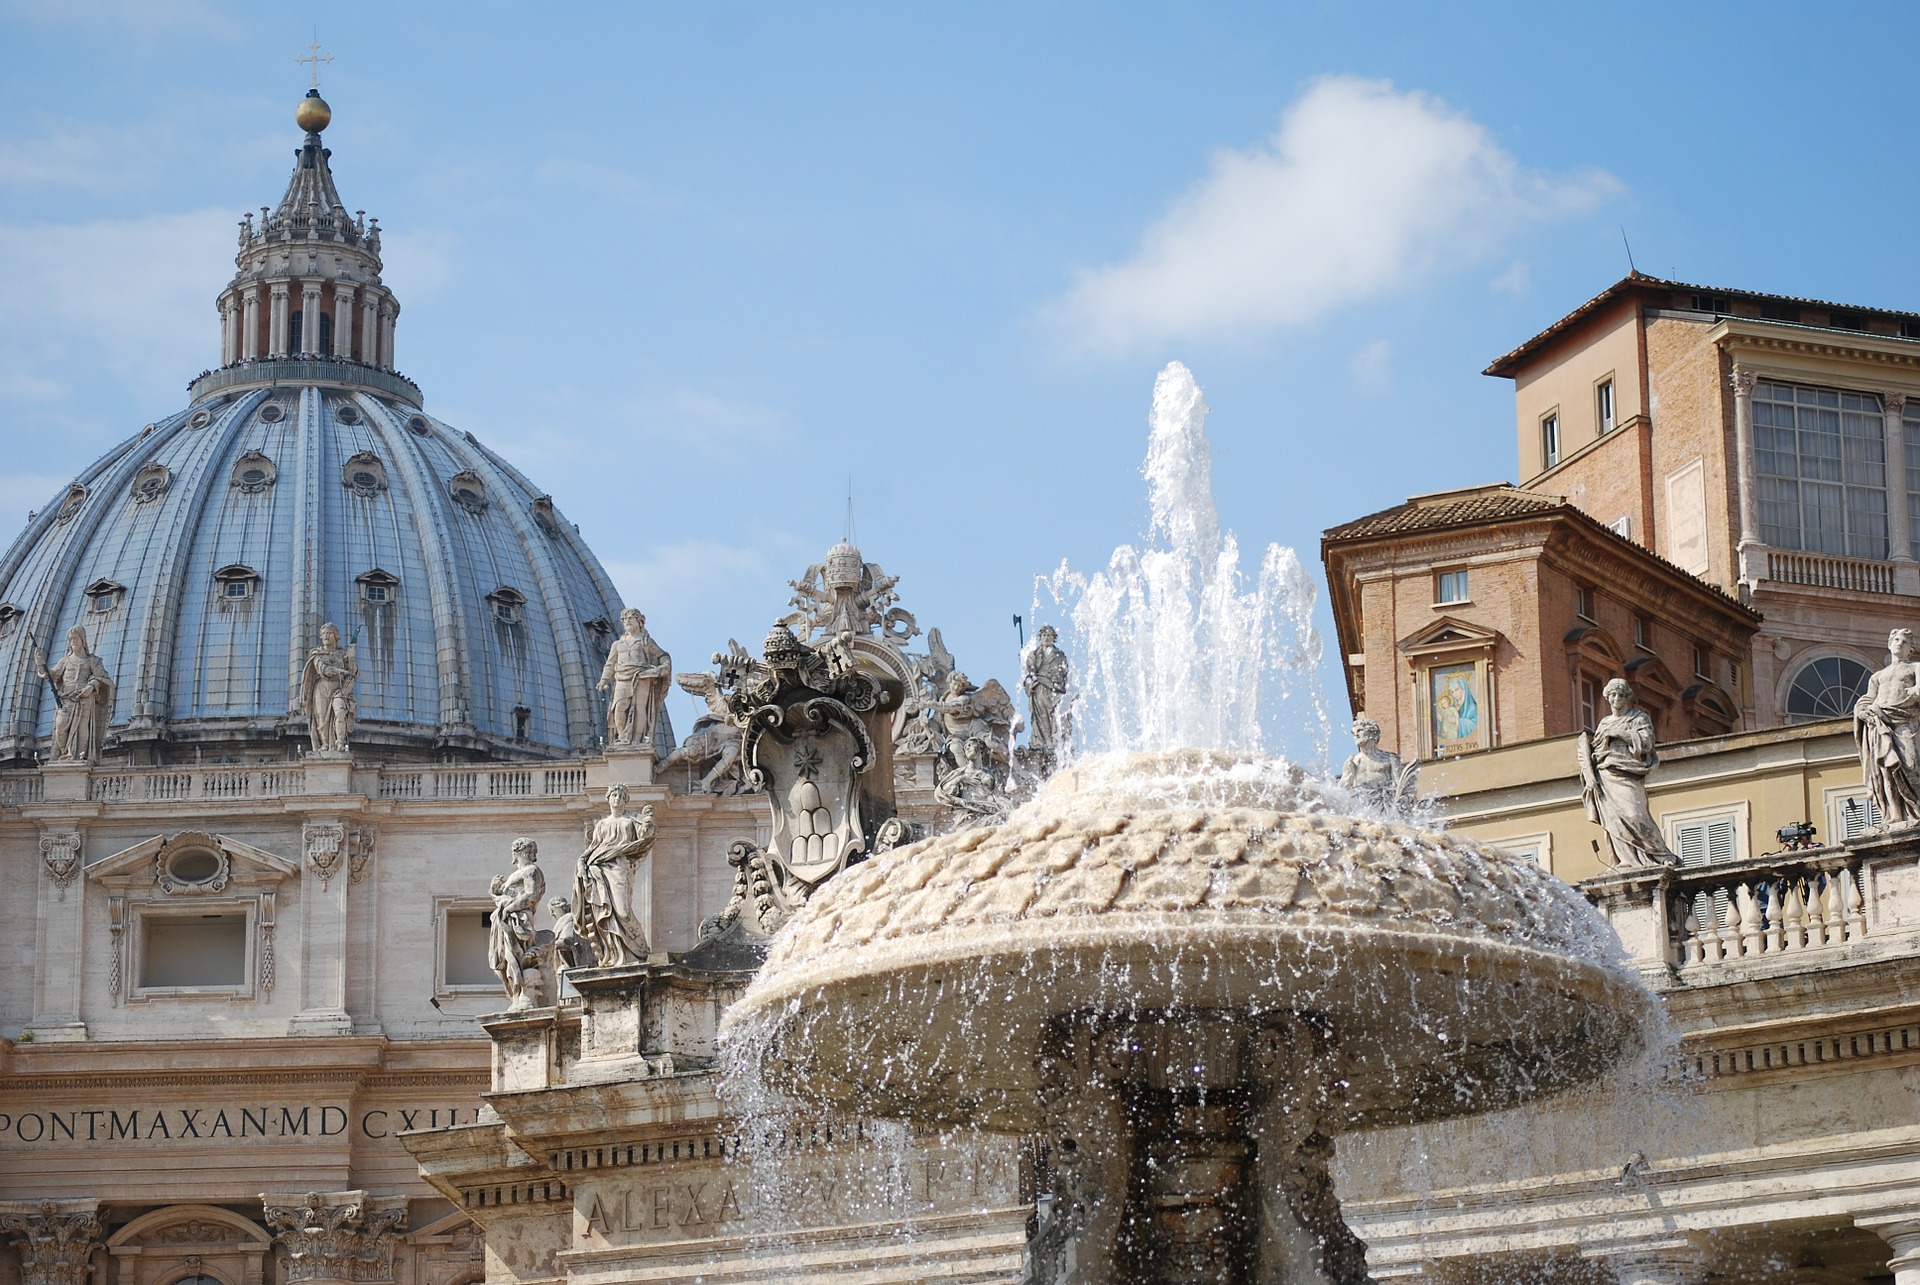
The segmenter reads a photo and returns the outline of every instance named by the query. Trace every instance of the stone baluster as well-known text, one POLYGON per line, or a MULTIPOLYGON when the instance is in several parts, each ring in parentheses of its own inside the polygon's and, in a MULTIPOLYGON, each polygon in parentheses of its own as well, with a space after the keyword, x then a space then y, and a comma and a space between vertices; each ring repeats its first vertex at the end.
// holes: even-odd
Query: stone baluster
POLYGON ((1764 886, 1767 898, 1766 915, 1767 920, 1765 950, 1772 955, 1782 954, 1786 948, 1783 912, 1787 880, 1777 878, 1767 882, 1764 886))
POLYGON ((1785 897, 1784 909, 1786 950, 1797 951, 1804 946, 1806 939, 1806 907, 1803 892, 1803 881, 1797 878, 1790 878, 1784 881, 1785 897))
POLYGON ((1806 945, 1810 948, 1816 948, 1827 943, 1824 894, 1817 877, 1804 882, 1806 913, 1805 917, 1806 933, 1806 945))
POLYGON ((1827 873, 1821 895, 1826 945, 1842 945, 1846 939, 1845 917, 1841 892, 1841 880, 1839 870, 1827 873))
POLYGON ((1859 877, 1857 869, 1848 866, 1839 873, 1843 883, 1844 909, 1848 940, 1862 940, 1867 934, 1867 925, 1864 913, 1864 901, 1859 885, 1859 877))
POLYGON ((0 1231, 18 1240, 21 1263, 20 1285, 86 1285, 93 1271, 92 1257, 101 1244, 103 1232, 97 1217, 98 1201, 91 1199, 35 1201, 0 1201, 0 1231))
POLYGON ((405 1196, 368 1197, 363 1190, 323 1193, 262 1193, 264 1218, 287 1262, 286 1285, 341 1285, 392 1282, 396 1234, 407 1217, 405 1196))
POLYGON ((1765 578, 1764 548, 1760 535, 1752 403, 1756 377, 1753 372, 1736 367, 1731 374, 1731 385, 1734 393, 1738 508, 1738 534, 1737 557, 1740 581, 1753 585, 1765 578))
POLYGON ((1705 958, 1702 925, 1696 907, 1689 901, 1684 922, 1682 948, 1682 965, 1700 964, 1705 958))
POLYGON ((1737 908, 1741 946, 1742 956, 1756 956, 1762 953, 1764 948, 1762 914, 1751 884, 1743 883, 1729 895, 1730 911, 1737 908))
MULTIPOLYGON (((1716 922, 1716 933, 1719 945, 1717 959, 1739 959, 1742 954, 1738 902, 1731 890, 1723 890, 1726 903, 1724 911, 1714 908, 1711 912, 1716 922)), ((1708 904, 1712 907, 1712 895, 1710 891, 1708 904)))
POLYGON ((1888 1265, 1895 1285, 1920 1285, 1920 1210, 1900 1213, 1867 1215, 1855 1215, 1855 1224, 1880 1236, 1894 1251, 1888 1265))

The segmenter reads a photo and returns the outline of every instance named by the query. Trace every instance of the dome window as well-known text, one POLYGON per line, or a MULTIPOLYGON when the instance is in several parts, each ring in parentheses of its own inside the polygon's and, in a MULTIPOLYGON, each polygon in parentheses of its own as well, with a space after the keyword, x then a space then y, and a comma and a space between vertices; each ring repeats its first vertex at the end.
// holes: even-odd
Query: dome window
POLYGON ((283 420, 286 414, 284 406, 278 402, 268 401, 260 407, 257 417, 260 421, 267 423, 277 423, 283 420))
POLYGON ((386 607, 395 601, 399 584, 398 578, 389 572, 376 568, 356 577, 361 601, 369 606, 386 607))
POLYGON ((55 521, 60 524, 64 524, 72 520, 84 504, 88 494, 87 487, 76 482, 70 486, 60 502, 55 513, 55 521))
POLYGON ((157 499, 168 490, 171 480, 171 473, 167 467, 157 462, 149 462, 136 472, 129 491, 134 504, 147 504, 157 499))
POLYGON ((231 485, 245 493, 260 493, 273 486, 277 475, 276 467, 271 459, 258 451, 248 451, 235 462, 231 485))
POLYGON ((88 604, 88 613, 96 615, 109 615, 116 610, 126 591, 125 586, 111 580, 102 578, 88 585, 84 591, 88 604))
POLYGON ((430 426, 424 416, 416 414, 409 417, 406 422, 407 429, 416 435, 425 437, 430 435, 430 426))
POLYGON ((342 469, 342 484, 361 498, 371 498, 387 490, 387 480, 385 468, 380 459, 371 452, 362 451, 349 458, 342 469))
POLYGON ((9 603, 0 605, 0 640, 11 638, 17 631, 23 614, 17 606, 9 603))
POLYGON ((354 406, 350 404, 344 404, 337 409, 335 416, 337 422, 348 425, 358 425, 362 419, 360 411, 354 406))
POLYGON ((488 503, 484 482, 477 473, 471 470, 464 470, 448 480, 448 490, 453 501, 462 509, 470 514, 479 515, 487 509, 488 503))
POLYGON ((551 497, 543 495, 531 501, 530 510, 536 524, 548 538, 558 539, 562 532, 551 497))
POLYGON ((217 595, 222 602, 234 602, 252 599, 255 595, 260 578, 258 573, 250 567, 236 563, 221 568, 214 573, 217 595))
POLYGON ((487 595, 494 619, 501 624, 518 625, 523 622, 526 599, 524 594, 510 587, 502 586, 487 595))
POLYGON ((213 416, 211 411, 203 408, 194 412, 189 418, 187 422, 188 427, 195 430, 207 428, 212 422, 213 416))

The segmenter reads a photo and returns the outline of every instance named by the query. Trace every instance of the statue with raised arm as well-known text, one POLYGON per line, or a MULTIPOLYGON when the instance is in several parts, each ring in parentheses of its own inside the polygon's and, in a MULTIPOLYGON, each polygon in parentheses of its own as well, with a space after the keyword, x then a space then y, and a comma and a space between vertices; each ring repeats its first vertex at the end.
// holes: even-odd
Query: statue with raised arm
POLYGON ((56 762, 96 762, 105 740, 114 705, 114 686, 102 660, 90 652, 84 629, 76 625, 68 630, 68 652, 50 666, 39 652, 35 652, 36 673, 52 687, 56 701, 52 743, 52 759, 56 762))
POLYGON ((744 788, 740 767, 741 731, 732 722, 719 675, 696 671, 679 675, 676 681, 682 690, 705 701, 707 711, 698 717, 687 737, 657 765, 656 779, 666 781, 672 768, 684 768, 690 776, 699 774, 698 785, 690 785, 690 790, 712 794, 724 788, 731 793, 740 793, 744 788))
POLYGON ((1852 715, 1864 782, 1881 815, 1883 828, 1909 827, 1920 823, 1920 665, 1914 661, 1914 639, 1912 630, 1898 627, 1889 633, 1889 665, 1873 674, 1852 715))
POLYGON ((607 717, 608 741, 612 746, 651 747, 659 713, 663 708, 672 676, 671 659, 647 633, 644 614, 630 607, 620 614, 625 632, 611 644, 597 690, 611 691, 607 717))
POLYGON ((543 950, 551 946, 552 934, 536 931, 533 918, 545 889, 545 875, 537 863, 537 845, 533 839, 522 837, 512 844, 514 869, 492 880, 493 911, 489 917, 489 964, 501 980, 510 1001, 509 1011, 529 1009, 541 1000, 543 950))
POLYGON ((1601 719, 1591 734, 1582 732, 1575 750, 1588 819, 1604 829, 1613 863, 1617 868, 1654 868, 1679 864, 1650 811, 1645 780, 1658 762, 1651 716, 1631 704, 1632 688, 1625 680, 1615 678, 1602 690, 1611 712, 1601 719))
POLYGON ((1362 799, 1384 810, 1404 810, 1413 803, 1418 764, 1405 764, 1399 755, 1379 748, 1382 730, 1377 722, 1363 713, 1351 724, 1356 749, 1343 766, 1340 782, 1343 787, 1362 799))
POLYGON ((1052 756, 1070 732, 1070 717, 1064 707, 1070 668, 1068 659, 1057 643, 1057 632, 1051 624, 1042 624, 1036 632, 1034 644, 1026 656, 1022 684, 1028 696, 1030 713, 1029 748, 1052 756))
POLYGON ((341 648, 339 628, 329 621, 321 626, 319 645, 310 651, 302 671, 300 699, 301 707, 307 718, 312 753, 324 755, 346 754, 356 714, 353 689, 358 673, 354 647, 341 648))
POLYGON ((595 822, 587 847, 577 863, 572 904, 579 933, 590 943, 598 966, 607 967, 641 962, 649 951, 646 934, 633 910, 632 887, 637 864, 649 856, 656 836, 652 806, 643 807, 638 817, 624 811, 630 795, 626 787, 616 783, 608 789, 609 814, 595 822))

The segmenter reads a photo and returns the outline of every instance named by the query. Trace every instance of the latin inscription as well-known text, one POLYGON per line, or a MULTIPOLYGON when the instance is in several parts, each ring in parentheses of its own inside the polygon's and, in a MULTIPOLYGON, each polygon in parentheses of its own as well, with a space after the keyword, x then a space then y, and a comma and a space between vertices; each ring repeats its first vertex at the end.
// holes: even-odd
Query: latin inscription
POLYGON ((211 1107, 153 1107, 0 1111, 0 1144, 41 1146, 122 1142, 241 1141, 339 1137, 353 1132, 363 1139, 382 1140, 407 1130, 451 1127, 478 1121, 476 1107, 367 1108, 354 1112, 336 1105, 227 1105, 211 1107))

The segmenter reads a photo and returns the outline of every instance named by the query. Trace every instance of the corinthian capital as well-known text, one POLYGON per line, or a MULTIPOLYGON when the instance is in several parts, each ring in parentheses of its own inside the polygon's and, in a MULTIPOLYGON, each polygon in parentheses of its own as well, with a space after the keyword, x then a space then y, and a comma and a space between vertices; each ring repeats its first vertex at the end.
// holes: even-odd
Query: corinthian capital
POLYGON ((288 1263, 288 1283, 392 1282, 393 1253, 396 1234, 407 1217, 405 1196, 370 1197, 362 1190, 325 1193, 262 1193, 264 1217, 288 1263))
POLYGON ((1897 414, 1903 413, 1908 400, 1908 395, 1900 392, 1887 392, 1880 395, 1885 410, 1890 413, 1897 414))
POLYGON ((20 1247, 22 1285, 86 1285, 92 1270, 91 1259, 104 1234, 96 1216, 98 1201, 91 1199, 75 1200, 17 1201, 0 1202, 0 1231, 16 1238, 20 1247))
POLYGON ((1737 395, 1744 394, 1751 394, 1755 386, 1756 376, 1752 371, 1736 367, 1730 377, 1730 384, 1737 395))

